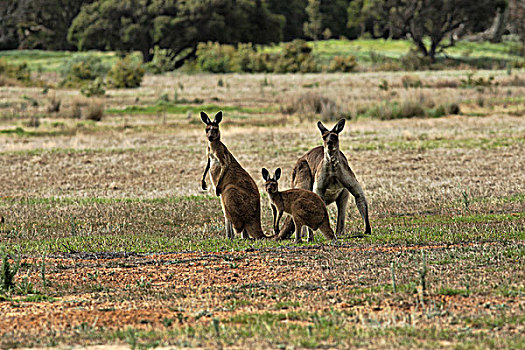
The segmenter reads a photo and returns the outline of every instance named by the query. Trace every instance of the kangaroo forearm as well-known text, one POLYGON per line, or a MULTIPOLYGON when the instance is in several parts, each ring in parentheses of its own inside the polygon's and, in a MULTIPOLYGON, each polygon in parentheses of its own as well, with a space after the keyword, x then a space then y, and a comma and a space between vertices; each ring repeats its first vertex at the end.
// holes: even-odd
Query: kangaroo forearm
POLYGON ((202 181, 205 181, 205 177, 206 177, 208 172, 210 168, 210 158, 208 157, 206 166, 202 176, 202 181))

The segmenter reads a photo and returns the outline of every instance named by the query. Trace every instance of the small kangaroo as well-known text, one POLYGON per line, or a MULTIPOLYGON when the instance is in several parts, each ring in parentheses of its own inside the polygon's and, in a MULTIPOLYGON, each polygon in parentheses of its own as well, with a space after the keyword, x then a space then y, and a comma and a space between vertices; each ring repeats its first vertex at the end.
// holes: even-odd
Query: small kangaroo
POLYGON ((246 172, 227 148, 220 140, 219 124, 222 120, 222 112, 219 111, 212 122, 206 113, 201 112, 201 119, 206 125, 206 133, 208 141, 207 152, 207 164, 202 177, 201 185, 203 190, 207 190, 206 175, 210 170, 210 176, 215 188, 215 194, 221 198, 221 203, 225 219, 225 224, 226 234, 228 238, 233 238, 233 229, 244 238, 252 237, 256 239, 269 238, 262 232, 261 223, 260 195, 256 184, 252 177, 246 172))
MULTIPOLYGON (((335 202, 337 206, 337 219, 336 236, 340 236, 344 233, 345 217, 347 203, 350 193, 354 196, 356 204, 365 224, 364 235, 372 233, 368 215, 368 205, 363 191, 345 156, 339 149, 339 133, 344 129, 345 119, 341 119, 336 124, 330 131, 319 121, 317 125, 322 134, 323 146, 316 147, 309 151, 297 160, 292 176, 292 188, 301 188, 311 190, 320 196, 327 205, 335 202)), ((294 230, 294 224, 291 220, 287 220, 277 239, 284 239, 290 237, 294 230)))
POLYGON ((270 197, 273 216, 273 225, 275 234, 279 234, 279 223, 284 211, 292 216, 295 226, 295 243, 301 242, 301 231, 303 226, 307 226, 312 230, 309 230, 308 239, 309 242, 313 241, 313 230, 320 229, 326 238, 332 240, 337 239, 333 231, 330 226, 326 207, 322 199, 316 193, 303 189, 292 189, 280 192, 278 189, 278 181, 281 175, 281 169, 277 168, 272 179, 267 169, 262 168, 262 176, 265 181, 265 188, 270 197))

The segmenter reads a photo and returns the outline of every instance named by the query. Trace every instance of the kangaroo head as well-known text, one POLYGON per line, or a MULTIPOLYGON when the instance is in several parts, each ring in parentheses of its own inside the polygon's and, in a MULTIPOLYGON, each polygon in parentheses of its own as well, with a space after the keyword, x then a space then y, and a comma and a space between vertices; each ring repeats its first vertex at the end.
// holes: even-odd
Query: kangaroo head
POLYGON ((215 141, 220 139, 219 123, 222 121, 222 111, 219 111, 215 116, 214 120, 212 122, 209 117, 205 112, 201 112, 201 119, 206 125, 206 135, 209 141, 215 141))
POLYGON ((266 191, 270 194, 278 192, 278 181, 281 175, 281 169, 277 168, 273 177, 272 179, 267 169, 263 167, 262 172, 262 176, 265 181, 265 184, 264 184, 266 191))
POLYGON ((345 119, 340 119, 336 124, 330 131, 323 125, 321 121, 318 122, 317 125, 322 135, 325 152, 332 154, 339 150, 339 133, 343 130, 345 123, 345 119))

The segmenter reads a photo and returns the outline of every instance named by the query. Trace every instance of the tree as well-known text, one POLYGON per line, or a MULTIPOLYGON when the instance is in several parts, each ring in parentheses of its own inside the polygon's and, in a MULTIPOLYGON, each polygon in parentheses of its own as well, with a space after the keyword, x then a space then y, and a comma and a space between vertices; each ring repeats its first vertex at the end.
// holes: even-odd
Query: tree
POLYGON ((268 8, 272 13, 282 15, 285 19, 283 30, 283 41, 290 41, 299 38, 306 38, 303 32, 303 23, 307 21, 308 18, 305 9, 309 0, 289 0, 285 1, 279 0, 267 0, 268 8))
POLYGON ((332 36, 337 37, 351 33, 352 31, 347 28, 347 19, 345 14, 350 3, 350 0, 321 0, 320 3, 320 11, 322 18, 322 26, 323 30, 329 29, 332 36))
MULTIPOLYGON (((388 13, 388 25, 392 35, 399 35, 405 32, 423 55, 434 61, 437 53, 455 44, 454 32, 461 28, 463 33, 474 30, 480 31, 489 26, 498 8, 504 6, 504 1, 496 0, 423 0, 365 0, 368 13, 375 14, 388 13)), ((355 18, 354 25, 364 20, 363 18, 355 18)))
POLYGON ((242 42, 250 42, 261 44, 281 41, 284 17, 272 14, 267 8, 265 2, 260 0, 133 0, 98 0, 92 4, 84 7, 71 26, 68 38, 81 49, 108 49, 126 51, 137 50, 141 51, 145 62, 151 61, 155 46, 166 50, 176 69, 189 58, 194 57, 199 42, 214 41, 231 44, 242 42))
POLYGON ((79 12, 82 5, 90 2, 93 0, 42 0, 38 1, 26 0, 11 0, 0 2, 0 16, 2 20, 6 25, 2 27, 0 38, 2 34, 10 36, 11 48, 42 49, 65 50, 74 48, 67 40, 67 33, 73 19, 79 12))
POLYGON ((381 3, 375 0, 352 0, 347 10, 348 18, 347 26, 353 31, 358 33, 359 36, 363 36, 366 32, 370 33, 373 38, 387 38, 392 36, 392 31, 390 30, 389 19, 389 14, 387 8, 381 3))
POLYGON ((511 27, 512 32, 516 33, 519 37, 521 41, 522 45, 522 56, 525 56, 525 0, 509 0, 509 7, 511 27))
POLYGON ((318 41, 319 36, 322 32, 322 18, 320 10, 320 0, 308 0, 308 4, 306 8, 306 12, 308 16, 308 21, 304 23, 303 28, 305 35, 311 38, 315 41, 318 41))
POLYGON ((19 7, 17 1, 0 1, 0 23, 3 23, 0 26, 0 50, 13 49, 17 48, 19 43, 17 34, 16 19, 17 14, 19 7))

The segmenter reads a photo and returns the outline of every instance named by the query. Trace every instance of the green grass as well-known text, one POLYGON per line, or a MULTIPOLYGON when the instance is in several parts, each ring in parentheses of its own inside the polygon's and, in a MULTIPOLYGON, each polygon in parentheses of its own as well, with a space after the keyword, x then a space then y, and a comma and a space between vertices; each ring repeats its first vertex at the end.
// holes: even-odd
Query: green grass
POLYGON ((80 52, 58 51, 28 50, 9 50, 7 51, 0 51, 0 58, 5 58, 10 64, 16 64, 27 63, 29 67, 32 71, 51 72, 59 72, 67 61, 75 57, 79 56, 83 57, 92 56, 100 57, 104 63, 111 65, 117 61, 118 57, 115 52, 104 52, 96 51, 80 52))
MULTIPOLYGON (((355 56, 359 65, 368 66, 390 60, 397 61, 410 50, 413 45, 409 40, 386 40, 382 39, 370 40, 360 39, 351 41, 331 39, 318 42, 315 53, 325 65, 334 55, 344 56, 351 55, 355 56)), ((476 65, 491 68, 494 63, 501 65, 507 62, 522 62, 523 58, 517 55, 517 43, 513 42, 494 43, 482 42, 464 42, 460 41, 453 47, 446 50, 447 55, 452 58, 476 65)), ((4 57, 11 63, 19 64, 26 62, 31 70, 46 72, 58 72, 67 61, 76 56, 94 56, 101 57, 104 63, 113 64, 118 58, 114 52, 100 52, 96 51, 82 52, 27 50, 0 51, 0 58, 4 57)), ((263 48, 269 52, 275 52, 281 50, 281 45, 263 48)), ((438 60, 444 57, 438 56, 438 60)))
MULTIPOLYGON (((224 237, 219 197, 209 196, 185 196, 150 199, 127 198, 0 198, 0 208, 8 215, 9 210, 15 210, 20 213, 19 219, 5 224, 0 228, 0 250, 20 249, 24 254, 39 255, 45 252, 132 252, 141 253, 199 251, 242 251, 248 249, 265 249, 293 245, 291 241, 278 242, 271 240, 252 241, 238 238, 231 240, 224 237), (135 217, 133 221, 126 220, 131 215, 135 217), (40 215, 45 215, 47 219, 41 220, 40 215)), ((422 244, 435 243, 448 244, 485 241, 513 241, 525 239, 525 212, 502 214, 468 213, 462 215, 420 214, 397 216, 392 213, 385 217, 373 218, 374 234, 360 239, 349 237, 362 229, 359 217, 350 217, 347 226, 347 235, 339 239, 337 245, 371 244, 375 245, 392 244, 422 244)), ((313 243, 301 243, 305 246, 330 243, 317 231, 313 243)), ((500 199, 511 203, 523 203, 523 195, 500 199)), ((450 203, 459 210, 463 203, 450 203)), ((265 217, 267 213, 263 213, 263 225, 269 225, 265 217)), ((265 226, 266 234, 271 234, 270 226, 265 226)))

